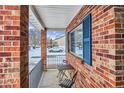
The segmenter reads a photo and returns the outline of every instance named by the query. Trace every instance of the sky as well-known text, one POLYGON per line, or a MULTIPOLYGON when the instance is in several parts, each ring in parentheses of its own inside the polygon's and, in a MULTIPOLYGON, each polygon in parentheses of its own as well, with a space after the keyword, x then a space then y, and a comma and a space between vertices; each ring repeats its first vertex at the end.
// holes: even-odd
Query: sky
POLYGON ((64 30, 63 32, 55 31, 50 31, 52 32, 48 32, 47 37, 48 38, 55 39, 56 38, 64 35, 64 30))

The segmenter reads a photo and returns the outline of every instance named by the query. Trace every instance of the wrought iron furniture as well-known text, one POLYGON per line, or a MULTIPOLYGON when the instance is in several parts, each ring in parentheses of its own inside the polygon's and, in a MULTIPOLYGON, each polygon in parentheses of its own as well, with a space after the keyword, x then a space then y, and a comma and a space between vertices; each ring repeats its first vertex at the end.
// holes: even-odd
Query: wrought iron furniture
POLYGON ((63 88, 71 88, 75 82, 76 76, 77 75, 77 71, 76 71, 72 78, 72 79, 65 78, 67 79, 65 79, 60 82, 59 86, 63 88))

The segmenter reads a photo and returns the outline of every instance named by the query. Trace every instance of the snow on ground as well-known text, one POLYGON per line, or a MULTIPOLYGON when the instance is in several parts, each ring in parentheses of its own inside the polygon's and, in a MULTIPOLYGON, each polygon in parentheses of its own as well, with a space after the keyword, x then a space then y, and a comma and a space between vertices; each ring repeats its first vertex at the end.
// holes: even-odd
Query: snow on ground
POLYGON ((41 59, 41 48, 32 49, 32 47, 29 51, 29 72, 32 70, 41 59))
MULTIPOLYGON (((35 67, 37 63, 41 61, 41 48, 32 49, 32 47, 29 51, 29 72, 35 67)), ((48 48, 47 51, 48 58, 47 61, 48 59, 48 64, 55 64, 59 61, 60 61, 65 58, 65 48, 63 46, 64 51, 62 52, 49 52, 48 48), (64 56, 60 56, 63 55, 64 55, 64 56), (57 55, 57 56, 56 57, 56 55, 57 55)), ((56 49, 57 49, 57 48, 56 47, 56 49)))

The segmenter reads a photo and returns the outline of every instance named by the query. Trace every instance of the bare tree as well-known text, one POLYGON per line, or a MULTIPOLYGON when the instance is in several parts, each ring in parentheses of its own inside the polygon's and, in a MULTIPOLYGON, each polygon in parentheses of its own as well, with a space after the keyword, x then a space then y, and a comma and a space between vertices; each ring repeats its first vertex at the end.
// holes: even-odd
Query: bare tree
POLYGON ((35 46, 40 46, 41 40, 41 32, 37 31, 39 30, 34 29, 30 29, 29 34, 29 45, 35 49, 37 47, 35 46))

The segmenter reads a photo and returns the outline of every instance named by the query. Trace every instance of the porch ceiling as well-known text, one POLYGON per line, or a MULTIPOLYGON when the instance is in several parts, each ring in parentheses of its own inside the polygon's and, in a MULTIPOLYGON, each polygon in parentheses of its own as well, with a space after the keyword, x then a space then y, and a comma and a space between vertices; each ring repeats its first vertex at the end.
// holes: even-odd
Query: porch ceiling
POLYGON ((36 10, 34 11, 37 12, 38 17, 39 15, 39 20, 43 22, 42 23, 46 26, 44 27, 48 28, 48 31, 61 31, 65 30, 65 29, 69 23, 81 8, 83 6, 77 5, 43 5, 39 6, 34 6, 32 7, 36 10))

